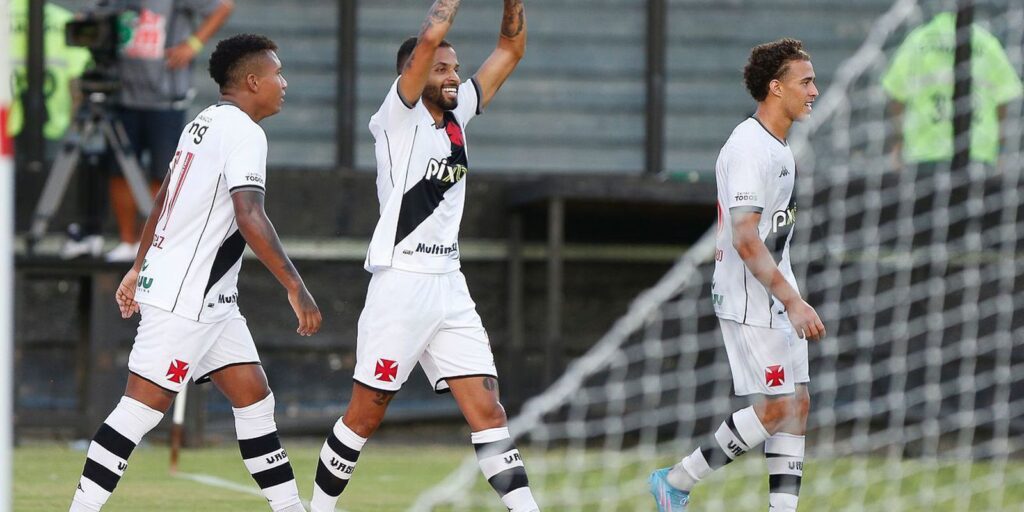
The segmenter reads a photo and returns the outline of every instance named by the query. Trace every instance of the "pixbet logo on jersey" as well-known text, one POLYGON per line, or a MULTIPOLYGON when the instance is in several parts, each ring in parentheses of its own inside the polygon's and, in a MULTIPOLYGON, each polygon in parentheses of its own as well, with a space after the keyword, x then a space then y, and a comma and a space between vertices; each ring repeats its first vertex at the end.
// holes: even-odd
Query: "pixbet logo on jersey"
POLYGON ((378 359, 375 370, 375 378, 380 381, 385 382, 394 382, 397 376, 398 368, 398 364, 395 360, 378 359))
POLYGON ((424 178, 428 180, 434 179, 447 184, 453 184, 464 178, 468 171, 468 169, 465 165, 458 163, 454 165, 449 164, 448 159, 444 159, 440 161, 432 158, 428 164, 425 173, 424 178))
POLYGON ((779 210, 773 213, 772 218, 772 231, 777 233, 782 229, 795 224, 796 220, 797 209, 796 206, 792 206, 786 210, 779 210))

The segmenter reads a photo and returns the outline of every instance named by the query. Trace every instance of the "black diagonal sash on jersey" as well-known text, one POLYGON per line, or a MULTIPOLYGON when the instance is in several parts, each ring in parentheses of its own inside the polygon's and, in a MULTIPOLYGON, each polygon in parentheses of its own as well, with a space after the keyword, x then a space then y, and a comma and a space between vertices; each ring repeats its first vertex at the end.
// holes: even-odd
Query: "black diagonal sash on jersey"
POLYGON ((217 283, 242 256, 246 245, 246 243, 239 229, 237 230, 222 243, 215 256, 214 262, 211 267, 210 276, 204 291, 204 296, 208 294, 213 285, 217 283))
MULTIPOLYGON (((445 192, 461 179, 461 174, 450 180, 445 180, 445 170, 438 175, 423 179, 407 191, 403 196, 397 225, 395 241, 396 246, 400 243, 434 212, 439 205, 443 201, 445 192)), ((446 111, 444 115, 445 129, 451 142, 451 155, 440 163, 450 168, 462 167, 468 169, 468 165, 462 128, 450 111, 446 111)), ((426 173, 426 169, 418 171, 426 173)))

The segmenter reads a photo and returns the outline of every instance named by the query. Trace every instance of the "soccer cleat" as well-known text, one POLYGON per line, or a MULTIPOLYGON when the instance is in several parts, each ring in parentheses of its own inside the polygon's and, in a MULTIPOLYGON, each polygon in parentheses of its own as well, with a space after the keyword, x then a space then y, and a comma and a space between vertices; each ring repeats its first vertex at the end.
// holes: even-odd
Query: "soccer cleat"
POLYGON ((659 512, 682 512, 686 511, 689 498, 689 493, 678 489, 672 486, 667 480, 667 476, 671 468, 670 467, 653 471, 649 478, 649 482, 650 491, 656 502, 659 512))

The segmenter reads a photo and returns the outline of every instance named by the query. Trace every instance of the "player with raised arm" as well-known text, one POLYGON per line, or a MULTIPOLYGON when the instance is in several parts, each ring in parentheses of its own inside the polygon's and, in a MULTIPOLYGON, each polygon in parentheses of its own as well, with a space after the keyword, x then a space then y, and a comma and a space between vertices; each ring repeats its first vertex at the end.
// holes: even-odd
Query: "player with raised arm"
POLYGON ((322 324, 320 312, 282 246, 264 210, 267 142, 259 121, 281 110, 287 85, 276 52, 277 46, 265 36, 243 34, 220 41, 210 58, 209 72, 220 87, 220 101, 199 113, 182 131, 173 160, 146 224, 142 243, 132 269, 125 275, 114 296, 124 319, 140 311, 141 321, 128 363, 129 373, 125 395, 94 436, 70 510, 74 512, 99 511, 114 490, 136 445, 158 422, 190 378, 198 382, 212 381, 231 403, 242 459, 274 511, 304 512, 287 454, 281 447, 274 418, 274 400, 251 335, 237 304, 237 284, 243 251, 247 244, 287 291, 288 299, 298 320, 297 333, 306 336, 316 333, 322 324))
POLYGON ((769 508, 774 511, 796 511, 802 475, 805 427, 809 405, 807 340, 817 340, 825 336, 825 328, 814 309, 801 298, 791 266, 789 244, 796 219, 795 185, 796 165, 786 138, 793 123, 809 116, 818 93, 810 57, 798 40, 784 39, 754 47, 744 71, 745 86, 758 103, 756 113, 736 127, 720 152, 716 167, 719 221, 712 298, 720 323, 737 396, 756 395, 755 404, 740 410, 725 419, 712 438, 672 467, 653 471, 649 481, 659 512, 685 511, 691 488, 700 480, 763 442, 769 471, 769 508))
POLYGON ((529 487, 523 462, 510 437, 505 412, 499 401, 496 369, 488 338, 460 270, 458 234, 463 211, 469 162, 465 126, 483 110, 522 58, 526 42, 526 19, 522 0, 504 0, 504 11, 497 47, 471 79, 462 83, 455 49, 444 39, 459 8, 460 0, 436 0, 418 36, 400 45, 395 66, 398 76, 379 109, 368 125, 375 139, 380 218, 370 243, 364 267, 373 274, 358 327, 357 357, 351 401, 324 444, 317 467, 311 509, 317 512, 333 511, 338 498, 352 475, 362 446, 380 425, 390 401, 419 362, 436 392, 451 391, 472 431, 471 438, 483 473, 509 510, 517 512, 539 511, 529 487))

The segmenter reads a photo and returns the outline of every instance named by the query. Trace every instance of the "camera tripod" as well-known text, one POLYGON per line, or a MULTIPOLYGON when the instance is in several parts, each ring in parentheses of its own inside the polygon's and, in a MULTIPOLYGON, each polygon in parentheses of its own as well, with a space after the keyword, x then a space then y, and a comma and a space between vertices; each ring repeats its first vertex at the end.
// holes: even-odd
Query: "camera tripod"
POLYGON ((34 212, 33 219, 27 238, 27 252, 32 255, 36 243, 43 237, 50 221, 60 205, 72 176, 78 167, 79 160, 83 153, 97 155, 109 148, 115 157, 116 163, 125 177, 140 212, 144 215, 149 215, 153 204, 146 178, 137 160, 131 151, 131 146, 123 125, 108 109, 106 103, 107 93, 93 91, 78 110, 70 127, 62 142, 62 147, 52 166, 34 212))

